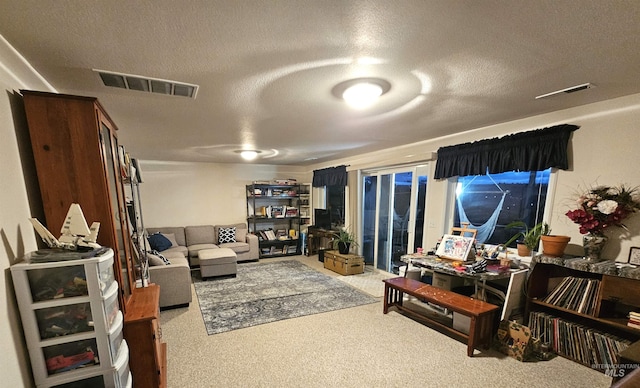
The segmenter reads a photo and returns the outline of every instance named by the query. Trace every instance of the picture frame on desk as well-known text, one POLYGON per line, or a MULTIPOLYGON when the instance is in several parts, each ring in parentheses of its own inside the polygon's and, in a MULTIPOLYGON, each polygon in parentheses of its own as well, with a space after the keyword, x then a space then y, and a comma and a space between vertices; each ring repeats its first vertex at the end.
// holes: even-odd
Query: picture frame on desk
POLYGON ((631 264, 636 265, 640 265, 640 247, 631 247, 629 252, 628 263, 631 264))
POLYGON ((469 255, 469 253, 474 244, 474 238, 457 235, 444 234, 435 254, 442 258, 461 261, 466 261, 469 255))

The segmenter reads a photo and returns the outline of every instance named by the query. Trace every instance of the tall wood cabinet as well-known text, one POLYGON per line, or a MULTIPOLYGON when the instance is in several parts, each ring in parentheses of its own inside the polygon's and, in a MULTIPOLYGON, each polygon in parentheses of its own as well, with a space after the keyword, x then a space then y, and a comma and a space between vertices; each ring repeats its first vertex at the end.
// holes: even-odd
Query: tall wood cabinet
POLYGON ((161 343, 158 336, 159 328, 159 286, 136 289, 133 256, 133 247, 126 208, 124 179, 129 173, 120 157, 116 126, 96 98, 22 90, 23 97, 45 217, 44 224, 55 234, 61 227, 70 205, 75 202, 80 205, 88 222, 100 222, 98 243, 114 250, 114 273, 119 286, 119 301, 124 314, 124 335, 130 351, 130 363, 134 386, 147 387, 166 385, 166 345, 161 343), (156 368, 140 368, 140 364, 149 354, 156 360, 156 368))
POLYGON ((116 280, 120 286, 120 304, 125 311, 135 282, 131 258, 131 249, 118 148, 117 128, 96 98, 74 96, 22 90, 22 92, 45 217, 44 224, 55 234, 61 227, 72 202, 80 204, 88 223, 100 222, 98 243, 114 250, 116 280))

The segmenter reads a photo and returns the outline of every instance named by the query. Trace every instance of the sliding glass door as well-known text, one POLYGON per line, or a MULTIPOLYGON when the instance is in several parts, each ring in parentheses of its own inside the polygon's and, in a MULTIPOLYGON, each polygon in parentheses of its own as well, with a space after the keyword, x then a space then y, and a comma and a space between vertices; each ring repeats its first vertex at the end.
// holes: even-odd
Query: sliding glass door
POLYGON ((402 264, 400 258, 408 252, 414 252, 414 248, 422 245, 426 201, 427 171, 427 166, 419 166, 400 169, 375 171, 363 173, 362 183, 363 191, 362 203, 363 235, 363 253, 366 263, 375 265, 379 269, 389 272, 398 273, 399 268, 402 264))

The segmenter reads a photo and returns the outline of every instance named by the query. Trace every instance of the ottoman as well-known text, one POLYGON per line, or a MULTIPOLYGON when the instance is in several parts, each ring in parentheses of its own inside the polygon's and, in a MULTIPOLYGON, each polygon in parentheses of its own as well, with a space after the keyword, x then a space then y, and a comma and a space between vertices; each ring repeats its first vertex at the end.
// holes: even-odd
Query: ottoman
POLYGON ((201 277, 204 279, 209 277, 229 275, 236 275, 237 271, 237 265, 236 254, 232 249, 226 248, 217 248, 215 249, 204 249, 199 251, 198 255, 200 266, 201 277))

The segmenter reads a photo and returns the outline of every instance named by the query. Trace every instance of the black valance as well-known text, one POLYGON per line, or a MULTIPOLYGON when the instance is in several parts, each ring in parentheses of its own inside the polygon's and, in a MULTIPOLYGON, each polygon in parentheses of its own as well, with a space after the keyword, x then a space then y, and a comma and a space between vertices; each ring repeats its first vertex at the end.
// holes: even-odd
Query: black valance
POLYGON ((340 166, 327 168, 318 170, 314 170, 313 180, 312 183, 313 187, 336 186, 347 186, 347 173, 345 164, 340 166))
POLYGON ((440 148, 437 153, 437 160, 434 178, 439 179, 457 176, 479 175, 487 173, 499 173, 511 171, 538 171, 553 167, 565 170, 569 168, 567 149, 571 133, 579 128, 579 126, 566 124, 509 135, 499 138, 487 139, 474 142, 440 148))

